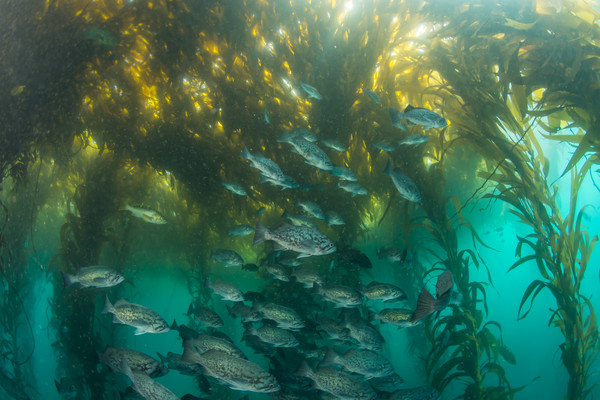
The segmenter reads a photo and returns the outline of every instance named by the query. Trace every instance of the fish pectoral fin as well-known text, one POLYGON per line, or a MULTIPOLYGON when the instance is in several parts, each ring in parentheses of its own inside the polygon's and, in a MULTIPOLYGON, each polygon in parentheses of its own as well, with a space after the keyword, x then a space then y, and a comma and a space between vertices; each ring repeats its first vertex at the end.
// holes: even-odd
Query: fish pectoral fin
POLYGON ((286 249, 278 243, 276 242, 274 243, 274 247, 273 249, 275 252, 280 251, 285 251, 286 249))
POLYGON ((140 328, 136 328, 136 331, 135 329, 134 335, 141 335, 147 333, 146 331, 140 328))

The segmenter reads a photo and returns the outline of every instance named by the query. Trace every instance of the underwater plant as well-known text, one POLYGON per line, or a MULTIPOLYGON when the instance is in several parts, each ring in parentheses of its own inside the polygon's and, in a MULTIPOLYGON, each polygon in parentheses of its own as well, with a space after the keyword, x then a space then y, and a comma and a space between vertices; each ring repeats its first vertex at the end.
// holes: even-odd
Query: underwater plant
MULTIPOLYGON (((98 156, 91 156, 89 163, 83 170, 82 181, 77 185, 73 194, 73 204, 69 200, 65 222, 60 230, 61 249, 55 258, 61 272, 72 274, 81 268, 93 265, 100 265, 101 259, 109 261, 111 266, 118 271, 122 270, 127 250, 127 241, 128 223, 119 223, 119 219, 127 216, 118 212, 122 195, 128 192, 118 186, 123 180, 118 178, 122 165, 118 158, 109 153, 98 156)), ((93 399, 103 399, 107 375, 97 368, 96 352, 101 351, 106 343, 116 344, 113 325, 109 325, 108 329, 102 327, 96 316, 96 307, 97 289, 64 288, 60 278, 54 280, 54 298, 51 303, 53 314, 53 323, 56 334, 55 351, 61 353, 60 376, 81 377, 83 385, 77 390, 90 392, 93 399)))
MULTIPOLYGON (((591 164, 587 163, 578 172, 576 167, 571 168, 571 192, 569 213, 563 218, 555 201, 557 192, 548 187, 541 163, 541 159, 538 155, 530 160, 533 171, 539 175, 534 181, 534 187, 521 181, 498 175, 491 178, 497 184, 495 192, 485 196, 509 203, 514 208, 510 211, 518 216, 521 222, 531 228, 532 233, 518 238, 519 242, 516 251, 517 260, 508 271, 534 261, 542 278, 530 283, 523 296, 519 309, 519 318, 525 318, 531 310, 535 299, 539 293, 546 289, 550 291, 556 301, 556 307, 552 312, 548 325, 557 326, 565 338, 565 342, 560 345, 561 360, 569 375, 567 399, 587 399, 598 382, 589 385, 589 378, 592 371, 592 365, 598 356, 599 336, 595 313, 589 298, 583 295, 579 290, 593 249, 598 239, 597 235, 591 238, 582 224, 582 220, 585 207, 578 211, 577 204, 578 193, 582 183, 589 171, 591 164)), ((528 153, 533 154, 531 147, 528 153)))
POLYGON ((524 387, 513 388, 508 380, 502 361, 508 361, 513 364, 517 361, 502 340, 502 329, 498 322, 488 319, 488 309, 486 295, 486 286, 491 283, 491 274, 485 262, 478 254, 476 249, 459 249, 457 228, 462 227, 471 231, 474 245, 483 244, 469 220, 461 214, 458 198, 448 198, 444 201, 443 191, 435 192, 434 188, 444 188, 439 183, 442 176, 440 165, 430 168, 426 174, 429 182, 439 182, 428 186, 429 190, 422 194, 423 198, 422 205, 426 215, 421 223, 432 237, 436 246, 428 251, 439 261, 433 264, 427 275, 437 271, 450 271, 455 284, 457 303, 450 302, 451 314, 427 319, 425 323, 426 333, 431 345, 426 361, 426 370, 431 385, 441 392, 450 385, 464 385, 458 398, 467 399, 510 399, 524 387), (474 266, 479 269, 482 265, 486 268, 489 283, 472 281, 470 277, 470 269, 474 266), (494 386, 492 377, 498 380, 494 386))
MULTIPOLYGON (((577 194, 585 177, 597 159, 593 154, 576 170, 577 162, 593 148, 586 145, 594 141, 582 140, 583 135, 595 135, 595 114, 581 111, 581 107, 594 107, 597 90, 588 90, 589 82, 572 85, 573 80, 590 78, 593 65, 583 60, 595 53, 586 40, 562 25, 562 18, 567 18, 567 27, 575 24, 586 25, 584 10, 579 9, 572 13, 567 11, 551 16, 542 15, 532 24, 521 21, 536 14, 528 8, 521 10, 520 21, 511 18, 517 16, 512 9, 481 4, 448 15, 450 22, 434 35, 435 44, 428 57, 445 81, 438 90, 459 100, 463 108, 457 116, 451 106, 447 112, 453 115, 453 132, 462 140, 467 141, 485 156, 487 171, 479 174, 484 181, 467 202, 489 183, 495 182, 495 191, 482 197, 503 200, 514 208, 510 211, 532 229, 532 234, 519 238, 516 254, 519 258, 511 268, 535 262, 542 278, 531 283, 524 294, 519 311, 520 318, 526 316, 531 308, 523 308, 545 289, 549 289, 558 304, 550 319, 550 324, 557 326, 566 338, 560 348, 562 361, 569 374, 568 399, 582 399, 588 397, 595 385, 587 386, 591 366, 598 348, 597 321, 591 303, 579 290, 596 237, 591 239, 581 224, 582 212, 577 210, 577 194), (563 174, 571 171, 571 200, 568 214, 563 217, 556 203, 557 190, 548 188, 547 177, 550 161, 545 158, 535 132, 539 127, 553 133, 563 124, 581 128, 578 137, 572 136, 570 140, 584 143, 575 153, 563 174), (576 43, 575 51, 563 51, 560 60, 551 57, 568 43, 571 48, 576 43), (539 39, 545 35, 558 37, 557 41, 539 39), (539 72, 540 59, 546 60, 543 73, 539 72), (502 50, 491 55, 490 49, 502 50), (466 24, 469 30, 458 29, 466 24), (573 65, 579 66, 574 75, 573 65), (526 248, 534 254, 526 254, 526 248)), ((597 28, 590 27, 589 33, 596 36, 597 28)), ((558 140, 570 139, 564 136, 553 136, 558 140)))

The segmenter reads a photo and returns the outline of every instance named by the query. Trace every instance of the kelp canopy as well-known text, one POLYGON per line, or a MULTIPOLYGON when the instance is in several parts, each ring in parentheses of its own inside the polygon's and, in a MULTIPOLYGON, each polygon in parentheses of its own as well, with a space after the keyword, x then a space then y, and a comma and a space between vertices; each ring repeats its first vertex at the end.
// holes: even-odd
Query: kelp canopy
MULTIPOLYGON (((473 227, 461 216, 464 206, 490 196, 508 203, 532 232, 520 240, 515 265, 536 265, 541 275, 525 293, 521 307, 547 287, 558 302, 551 319, 566 337, 560 353, 570 376, 568 394, 571 400, 589 395, 587 377, 597 345, 596 321, 591 303, 578 292, 595 241, 581 224, 576 191, 586 177, 597 173, 600 132, 600 12, 591 1, 419 1, 368 0, 342 1, 200 1, 5 0, 0 5, 0 123, 0 173, 5 184, 31 185, 29 170, 55 179, 56 214, 69 214, 62 231, 67 268, 98 261, 104 241, 115 241, 115 228, 102 222, 129 203, 143 203, 165 214, 182 252, 195 248, 189 259, 204 260, 232 224, 254 224, 256 211, 265 206, 267 221, 274 221, 298 199, 310 199, 338 209, 347 223, 342 230, 326 231, 337 243, 349 245, 386 218, 400 221, 392 231, 408 243, 415 226, 425 227, 436 241, 444 267, 452 270, 460 290, 470 297, 444 326, 468 325, 456 354, 472 352, 471 362, 486 353, 490 362, 434 365, 443 357, 432 349, 430 375, 434 385, 442 390, 453 378, 471 379, 465 398, 502 398, 515 396, 496 360, 502 340, 491 339, 478 303, 484 290, 470 282, 467 266, 479 258, 472 250, 460 251, 456 235, 457 225, 473 227), (330 154, 334 164, 352 169, 369 195, 352 197, 336 188, 336 178, 304 164, 277 140, 283 130, 306 127, 320 138, 335 139, 347 145, 347 151, 330 154), (424 130, 408 126, 408 133, 392 125, 386 107, 403 110, 408 104, 433 110, 450 122, 446 128, 425 131, 430 140, 420 148, 400 148, 391 156, 370 146, 379 141, 395 141, 424 130), (571 142, 574 152, 562 175, 572 177, 571 209, 561 216, 555 201, 556 191, 546 180, 552 160, 545 158, 540 140, 571 142), (259 183, 258 174, 239 158, 244 146, 275 161, 307 190, 282 190, 259 183), (397 199, 383 171, 389 158, 421 188, 422 204, 410 205, 397 199), (242 182, 251 193, 247 199, 233 196, 220 185, 227 180, 242 182), (306 96, 299 84, 313 85, 324 97, 319 102, 306 96), (500 383, 489 388, 485 373, 496 374, 500 383), (368 91, 378 94, 382 104, 374 104, 368 91), (207 248, 196 249, 200 240, 207 248)), ((115 258, 122 260, 125 247, 114 245, 115 258)), ((248 245, 235 249, 246 255, 253 252, 248 245)), ((440 342, 436 332, 430 332, 432 343, 440 342)))

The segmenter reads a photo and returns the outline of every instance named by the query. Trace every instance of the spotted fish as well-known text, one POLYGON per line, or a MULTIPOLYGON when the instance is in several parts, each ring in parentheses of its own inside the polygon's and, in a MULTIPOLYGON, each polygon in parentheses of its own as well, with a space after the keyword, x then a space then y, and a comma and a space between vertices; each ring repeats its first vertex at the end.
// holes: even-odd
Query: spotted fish
POLYGON ((258 365, 247 360, 239 358, 217 350, 211 350, 203 354, 199 354, 190 344, 184 344, 185 348, 182 358, 183 361, 192 362, 202 365, 206 375, 211 376, 227 384, 234 390, 268 393, 277 392, 280 388, 279 384, 272 375, 265 371, 258 365))
POLYGON ((417 203, 421 201, 421 196, 419 191, 416 185, 405 175, 397 169, 392 170, 389 159, 387 165, 384 171, 385 174, 389 175, 394 185, 402 197, 412 202, 416 202, 417 203))
POLYGON ((322 100, 322 96, 317 90, 317 89, 310 85, 300 81, 300 85, 302 89, 306 92, 309 98, 314 98, 318 100, 322 100))
POLYGON ((315 144, 308 141, 298 135, 294 135, 289 132, 284 132, 277 142, 289 143, 293 147, 292 151, 300 155, 304 158, 306 163, 322 170, 329 171, 335 168, 326 153, 319 147, 315 144))
POLYGON ((394 372, 392 365, 384 356, 376 352, 369 350, 350 349, 341 356, 336 353, 330 348, 329 348, 325 357, 320 364, 322 366, 327 366, 335 364, 340 365, 350 372, 362 375, 367 379, 376 378, 387 376, 394 372))
POLYGON ((102 288, 113 287, 124 281, 125 278, 110 267, 97 265, 97 266, 84 267, 79 269, 76 274, 72 274, 62 273, 63 283, 65 288, 77 283, 78 284, 85 288, 91 287, 102 288))
POLYGON ((442 128, 447 126, 447 121, 438 114, 428 109, 415 107, 408 105, 403 112, 396 111, 392 119, 393 124, 396 125, 395 121, 405 119, 408 121, 408 125, 420 125, 424 127, 424 129, 437 128, 442 128))
POLYGON ((152 310, 140 305, 130 303, 123 299, 116 302, 114 307, 106 295, 106 301, 102 313, 109 313, 113 314, 113 322, 121 324, 129 325, 136 328, 135 335, 140 335, 146 333, 161 333, 168 332, 170 328, 161 316, 152 310))
POLYGON ((132 370, 124 358, 121 363, 120 368, 121 372, 128 376, 132 382, 132 386, 136 392, 138 392, 141 396, 147 400, 180 400, 177 396, 168 389, 159 383, 155 381, 143 372, 132 371, 132 370))
POLYGON ((126 205, 124 210, 131 212, 134 216, 143 220, 149 223, 156 224, 166 224, 167 222, 165 218, 161 214, 154 210, 150 208, 138 206, 134 206, 126 205))
POLYGON ((138 372, 142 372, 151 377, 159 377, 165 375, 169 371, 162 364, 153 358, 143 353, 134 350, 117 348, 106 346, 105 352, 99 355, 99 359, 106 364, 112 369, 116 371, 120 370, 121 363, 124 359, 132 370, 138 372))
POLYGON ((328 367, 320 368, 315 371, 312 370, 304 360, 296 374, 313 380, 315 388, 324 391, 333 395, 338 399, 345 400, 371 400, 376 398, 376 394, 369 384, 362 379, 340 371, 328 367))
POLYGON ((286 250, 290 250, 300 253, 297 258, 312 256, 329 254, 336 251, 336 246, 330 239, 317 230, 304 226, 295 226, 284 223, 280 225, 272 231, 265 227, 259 222, 257 222, 253 244, 255 246, 267 240, 275 241, 275 251, 286 250))

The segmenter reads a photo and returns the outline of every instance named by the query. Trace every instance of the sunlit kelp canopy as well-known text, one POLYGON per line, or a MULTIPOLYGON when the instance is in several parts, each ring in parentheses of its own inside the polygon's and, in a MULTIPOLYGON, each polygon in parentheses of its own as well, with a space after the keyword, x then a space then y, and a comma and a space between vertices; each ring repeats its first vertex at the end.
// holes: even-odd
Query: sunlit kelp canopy
MULTIPOLYGON (((0 78, 1 98, 0 168, 6 193, 28 189, 41 200, 34 206, 3 198, 9 218, 29 209, 65 220, 59 232, 62 247, 50 263, 53 270, 71 271, 102 259, 121 269, 134 241, 124 204, 150 205, 168 218, 167 234, 149 233, 148 247, 187 261, 197 281, 190 290, 200 295, 210 249, 226 245, 254 262, 261 251, 228 239, 225 232, 231 224, 255 224, 257 210, 265 206, 264 222, 275 225, 297 199, 310 199, 340 212, 347 224, 341 229, 323 229, 339 245, 353 245, 360 237, 386 223, 392 233, 414 249, 427 236, 427 248, 440 262, 414 276, 413 286, 420 288, 423 275, 450 268, 464 301, 440 320, 427 322, 429 345, 426 367, 430 383, 442 391, 453 382, 465 385, 462 398, 511 398, 515 395, 501 363, 511 351, 502 342, 501 328, 487 312, 486 287, 500 271, 489 271, 489 282, 472 282, 469 267, 487 268, 476 250, 481 244, 476 229, 463 214, 464 206, 494 198, 511 204, 513 211, 532 231, 520 241, 514 266, 539 269, 540 275, 524 294, 521 311, 546 287, 557 300, 551 319, 566 337, 560 351, 569 376, 568 398, 585 398, 590 388, 587 378, 598 344, 596 321, 590 301, 578 291, 596 238, 590 238, 582 222, 576 195, 583 179, 597 170, 599 135, 599 11, 586 1, 280 1, 244 1, 234 5, 217 1, 25 1, 5 1, 0 7, 0 78), (369 195, 352 197, 336 188, 336 178, 305 164, 278 139, 284 129, 307 128, 321 138, 334 138, 347 145, 347 152, 329 153, 334 164, 351 168, 369 195), (430 140, 420 148, 401 147, 392 156, 370 146, 374 141, 399 139, 424 130, 410 126, 406 132, 392 125, 386 107, 403 110, 408 104, 436 111, 449 121, 449 127, 425 131, 430 140), (566 216, 558 211, 555 188, 546 180, 550 163, 539 144, 543 137, 572 143, 575 151, 563 175, 572 177, 571 207, 566 216), (286 190, 259 183, 258 174, 239 156, 244 146, 273 160, 302 187, 286 190), (383 171, 389 159, 421 189, 422 202, 415 205, 399 199, 383 171), (223 180, 242 182, 250 194, 247 198, 232 195, 220 186, 223 180), (324 99, 309 99, 300 87, 301 82, 314 86, 324 99), (458 243, 460 226, 473 230, 473 243, 458 243), (369 99, 368 90, 378 94, 381 107, 369 99)), ((100 331, 86 315, 94 314, 94 298, 73 292, 68 297, 57 294, 54 304, 59 331, 61 352, 80 355, 79 364, 62 367, 85 370, 94 393, 102 393, 103 379, 94 367, 94 342, 115 333, 100 331)), ((3 243, 3 278, 16 288, 27 278, 14 272, 23 240, 3 243)), ((6 223, 1 235, 24 237, 6 223)), ((513 385, 524 385, 533 375, 513 385)), ((356 281, 356 274, 343 278, 356 281)))

